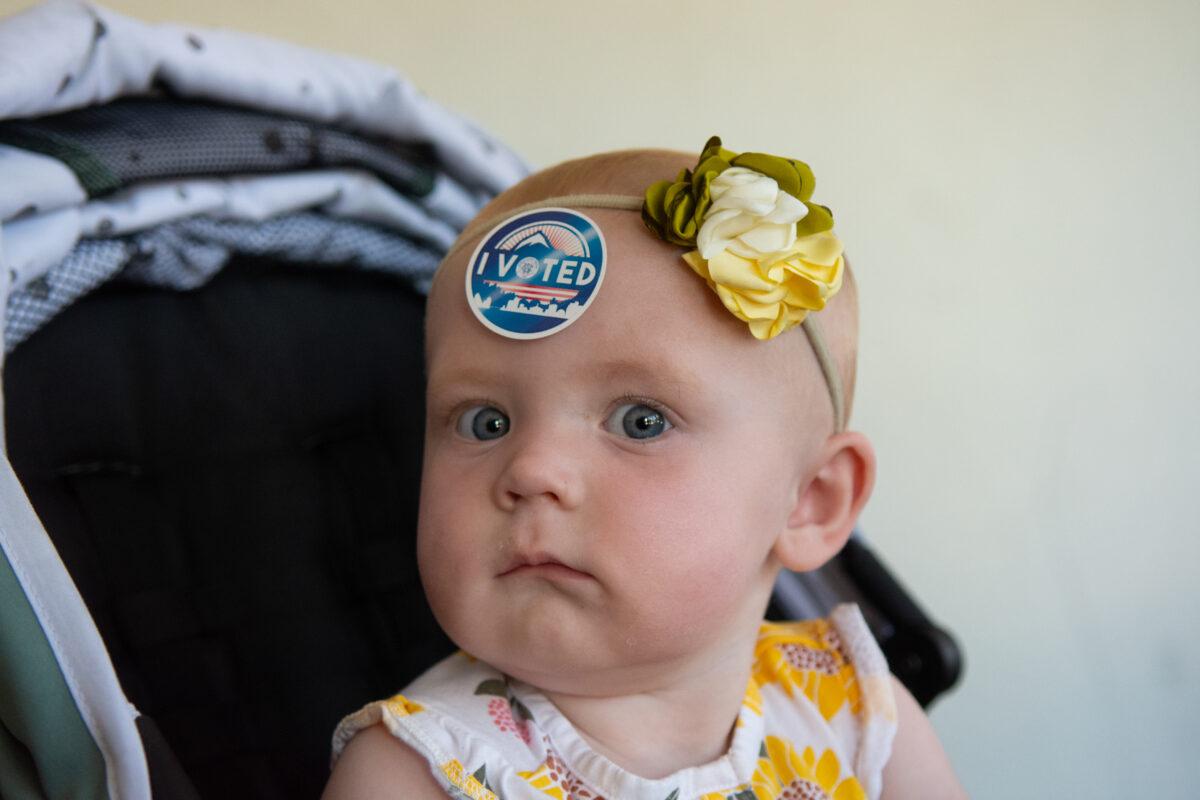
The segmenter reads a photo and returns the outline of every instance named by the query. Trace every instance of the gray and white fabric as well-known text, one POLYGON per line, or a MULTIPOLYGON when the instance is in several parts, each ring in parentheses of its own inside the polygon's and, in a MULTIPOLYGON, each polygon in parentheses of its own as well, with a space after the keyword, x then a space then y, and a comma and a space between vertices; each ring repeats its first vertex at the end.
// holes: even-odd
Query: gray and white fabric
POLYGON ((198 26, 145 23, 80 0, 53 0, 5 20, 0 27, 0 119, 29 118, 107 102, 120 97, 143 95, 160 85, 179 97, 211 100, 339 126, 343 129, 405 142, 427 143, 450 175, 466 186, 480 186, 494 195, 525 175, 528 166, 504 144, 428 98, 394 68, 343 55, 321 52, 262 36, 198 26))
MULTIPOLYGON (((95 288, 91 275, 71 276, 69 272, 90 260, 105 240, 113 241, 118 250, 133 252, 156 248, 153 273, 159 285, 182 289, 198 287, 224 265, 230 252, 255 253, 257 248, 240 249, 229 234, 245 242, 280 238, 280 231, 301 232, 286 216, 308 211, 303 235, 291 235, 289 245, 269 253, 272 257, 301 262, 333 263, 332 254, 345 253, 345 265, 378 269, 380 259, 355 255, 363 251, 397 259, 393 271, 424 292, 442 255, 458 233, 454 226, 435 217, 369 173, 328 171, 227 179, 199 179, 137 186, 95 201, 25 216, 0 224, 0 256, 9 285, 4 338, 8 352, 65 306, 63 302, 31 302, 30 297, 45 293, 29 286, 71 287, 70 293, 51 292, 58 300, 73 301, 82 295, 74 290, 95 288), (168 258, 166 253, 190 253, 192 258, 168 258), (82 244, 84 257, 70 257, 82 244), (343 244, 351 240, 361 243, 357 249, 343 244)), ((119 270, 106 272, 107 279, 118 276, 119 270)))
POLYGON ((88 196, 75 174, 60 160, 34 152, 0 144, 0 203, 0 221, 6 222, 24 218, 48 211, 80 205, 87 200, 88 196))
POLYGON ((9 295, 5 323, 5 346, 8 353, 53 316, 90 291, 119 275, 125 280, 180 290, 192 289, 207 283, 234 255, 255 256, 278 261, 322 265, 348 266, 392 274, 404 278, 420 291, 425 291, 440 259, 440 253, 380 227, 314 213, 298 213, 258 222, 197 216, 163 224, 124 238, 82 238, 68 254, 35 280, 23 284, 9 295))
POLYGON ((459 228, 432 216, 426 209, 391 189, 372 174, 354 171, 321 171, 232 178, 203 178, 140 184, 99 199, 36 213, 24 213, 0 224, 0 255, 15 289, 40 276, 69 253, 81 236, 90 238, 123 236, 184 218, 204 216, 218 219, 264 221, 276 216, 311 210, 337 218, 373 224, 443 253, 453 241, 459 228))
MULTIPOLYGON (((479 188, 468 189, 443 171, 428 145, 365 136, 310 121, 205 101, 153 96, 120 99, 104 104, 33 119, 0 120, 0 143, 49 156, 69 166, 91 199, 140 183, 200 176, 227 176, 325 169, 359 169, 370 173, 438 219, 462 229, 491 193, 479 188)), ((52 210, 53 206, 41 205, 37 210, 52 210)))

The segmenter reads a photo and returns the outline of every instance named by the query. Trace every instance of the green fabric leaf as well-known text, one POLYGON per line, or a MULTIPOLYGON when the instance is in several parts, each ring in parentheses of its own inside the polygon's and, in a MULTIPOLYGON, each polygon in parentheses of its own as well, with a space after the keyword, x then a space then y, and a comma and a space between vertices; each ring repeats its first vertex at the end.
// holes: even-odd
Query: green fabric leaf
POLYGON ((832 214, 828 208, 816 204, 805 202, 809 214, 797 222, 797 236, 802 237, 832 229, 834 224, 832 214))
POLYGON ((796 160, 759 153, 745 153, 733 160, 733 166, 752 169, 773 178, 779 185, 780 189, 803 201, 807 201, 811 196, 816 183, 808 164, 796 160))
POLYGON ((478 685, 474 693, 476 695, 491 695, 506 698, 508 697, 507 685, 503 680, 497 679, 490 679, 482 682, 478 685))

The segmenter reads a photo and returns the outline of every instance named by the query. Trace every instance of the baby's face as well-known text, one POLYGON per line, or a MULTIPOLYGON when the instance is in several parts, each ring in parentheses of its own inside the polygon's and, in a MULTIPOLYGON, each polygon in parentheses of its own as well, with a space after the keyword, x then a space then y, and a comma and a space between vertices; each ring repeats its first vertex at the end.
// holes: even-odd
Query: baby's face
POLYGON ((754 339, 680 259, 680 249, 660 243, 644 230, 637 213, 588 209, 609 243, 609 269, 591 307, 568 328, 542 339, 514 341, 491 332, 472 316, 462 287, 469 246, 443 268, 429 306, 427 429, 419 531, 419 562, 430 604, 447 633, 465 650, 517 678, 556 691, 604 691, 603 680, 636 681, 701 657, 746 650, 761 617, 776 570, 771 548, 788 520, 812 452, 828 432, 827 399, 803 387, 803 337, 797 331, 763 343, 754 339), (815 396, 822 413, 808 412, 815 396))

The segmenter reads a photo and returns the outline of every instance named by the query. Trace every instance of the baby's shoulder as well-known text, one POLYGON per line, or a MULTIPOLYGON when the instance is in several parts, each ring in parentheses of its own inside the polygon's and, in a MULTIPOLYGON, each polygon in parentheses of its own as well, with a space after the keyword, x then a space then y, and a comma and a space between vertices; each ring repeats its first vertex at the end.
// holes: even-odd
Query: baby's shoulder
POLYGON ((446 793, 434 776, 427 761, 403 742, 389 733, 382 725, 372 725, 357 733, 341 750, 321 800, 416 800, 446 798, 446 793))
POLYGON ((493 667, 460 650, 437 663, 394 696, 370 703, 344 718, 335 731, 333 742, 333 757, 335 762, 347 744, 358 732, 379 724, 399 738, 406 739, 405 731, 428 731, 431 727, 444 728, 447 736, 454 739, 499 725, 521 713, 520 704, 511 693, 505 676, 493 667))
POLYGON ((510 682, 500 671, 460 651, 439 662, 393 697, 371 703, 344 718, 335 730, 333 744, 335 772, 342 758, 352 754, 350 743, 367 752, 386 751, 386 745, 377 742, 374 749, 357 744, 361 735, 378 739, 381 732, 399 741, 409 762, 415 754, 445 792, 455 797, 493 798, 500 796, 498 784, 510 774, 534 773, 546 760, 545 741, 528 708, 514 692, 510 682))

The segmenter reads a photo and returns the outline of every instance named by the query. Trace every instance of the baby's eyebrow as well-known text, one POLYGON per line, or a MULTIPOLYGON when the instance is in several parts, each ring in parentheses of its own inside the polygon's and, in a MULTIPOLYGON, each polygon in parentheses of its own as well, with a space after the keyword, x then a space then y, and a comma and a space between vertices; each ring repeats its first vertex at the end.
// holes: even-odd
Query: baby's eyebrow
POLYGON ((480 366, 474 365, 432 366, 427 362, 426 367, 426 376, 427 386, 433 386, 446 383, 458 385, 466 384, 471 385, 487 385, 503 380, 507 371, 499 367, 480 366))
POLYGON ((613 358, 588 362, 584 367, 599 379, 615 383, 628 382, 635 384, 631 388, 643 385, 654 388, 669 387, 672 393, 685 396, 699 391, 704 384, 698 376, 667 359, 643 359, 613 358))
MULTIPOLYGON (((651 353, 644 358, 617 357, 577 361, 577 380, 602 383, 610 386, 615 391, 643 392, 659 395, 662 400, 697 395, 705 384, 700 377, 666 357, 657 358, 651 353)), ((455 364, 436 366, 427 374, 428 388, 435 389, 470 386, 480 390, 490 387, 500 387, 513 381, 516 376, 506 365, 455 364)))

